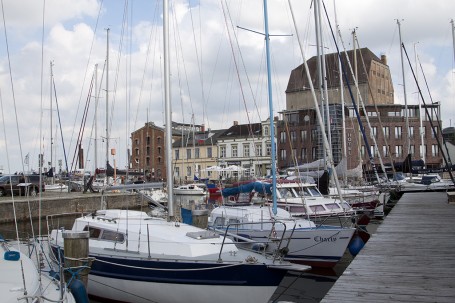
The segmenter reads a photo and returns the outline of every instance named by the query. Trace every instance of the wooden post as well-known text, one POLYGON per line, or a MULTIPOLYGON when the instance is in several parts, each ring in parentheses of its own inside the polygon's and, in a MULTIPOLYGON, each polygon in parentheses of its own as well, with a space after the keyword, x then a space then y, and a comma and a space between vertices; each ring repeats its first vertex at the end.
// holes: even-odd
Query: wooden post
MULTIPOLYGON (((78 267, 85 266, 91 266, 88 264, 89 244, 89 232, 87 231, 75 232, 77 231, 63 231, 65 263, 64 261, 65 268, 72 268, 72 272, 78 271, 78 267)), ((87 286, 89 269, 84 269, 79 272, 80 279, 87 289, 87 286)), ((67 272, 65 274, 65 280, 68 281, 71 277, 71 273, 67 272)))

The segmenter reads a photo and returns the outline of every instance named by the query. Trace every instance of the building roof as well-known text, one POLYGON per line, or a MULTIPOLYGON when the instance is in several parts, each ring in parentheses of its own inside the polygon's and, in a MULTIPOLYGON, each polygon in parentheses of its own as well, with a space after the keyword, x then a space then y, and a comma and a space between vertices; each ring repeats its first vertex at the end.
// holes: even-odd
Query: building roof
POLYGON ((223 139, 224 140, 228 139, 243 138, 250 136, 260 136, 262 133, 262 123, 254 123, 250 124, 235 124, 228 129, 223 132, 219 137, 219 139, 223 139))
MULTIPOLYGON (((304 63, 291 71, 291 73, 286 91, 287 93, 305 90, 309 90, 310 86, 306 75, 304 63)), ((379 57, 378 57, 367 48, 361 48, 356 51, 357 55, 358 69, 358 83, 367 83, 367 76, 363 71, 361 58, 363 58, 367 72, 369 71, 371 66, 372 61, 376 61, 380 63, 384 64, 379 57)), ((339 81, 338 53, 325 54, 327 82, 327 87, 339 87, 339 81)), ((307 62, 314 88, 318 90, 317 63, 317 56, 312 56, 307 62)), ((347 63, 346 56, 343 51, 341 55, 344 68, 346 72, 350 84, 354 84, 349 67, 347 63)), ((352 50, 346 51, 353 69, 354 67, 354 51, 352 50)))
MULTIPOLYGON (((194 138, 195 146, 205 146, 216 145, 218 138, 225 130, 226 129, 221 129, 223 130, 210 130, 202 132, 195 132, 194 134, 194 138)), ((182 147, 182 142, 184 147, 185 146, 193 146, 193 133, 189 134, 185 135, 180 139, 174 142, 172 145, 173 148, 177 148, 182 147)))

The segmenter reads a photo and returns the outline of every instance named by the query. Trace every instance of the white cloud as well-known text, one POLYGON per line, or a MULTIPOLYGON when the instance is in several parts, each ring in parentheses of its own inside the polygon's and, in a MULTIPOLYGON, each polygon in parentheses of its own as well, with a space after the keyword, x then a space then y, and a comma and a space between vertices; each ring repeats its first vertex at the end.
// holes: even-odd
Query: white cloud
MULTIPOLYGON (((30 151, 32 163, 36 169, 39 147, 39 127, 41 122, 43 148, 49 155, 49 61, 53 60, 56 86, 66 148, 70 149, 67 157, 72 160, 76 138, 88 93, 89 84, 96 62, 101 79, 106 52, 106 27, 110 27, 110 106, 113 110, 111 137, 112 146, 117 149, 117 163, 121 167, 126 165, 125 151, 129 141, 128 137, 133 128, 139 128, 148 120, 160 125, 164 124, 163 111, 161 3, 143 0, 129 1, 133 6, 133 39, 128 38, 130 30, 125 28, 125 36, 122 41, 123 1, 104 1, 96 33, 95 28, 100 1, 84 0, 77 1, 61 0, 46 1, 44 48, 44 60, 41 59, 41 43, 43 2, 31 0, 4 0, 13 81, 19 119, 23 157, 30 151)), ((247 112, 252 122, 268 118, 264 39, 261 35, 237 28, 239 26, 263 33, 264 21, 262 0, 237 0, 223 1, 224 12, 218 0, 195 1, 177 0, 173 6, 177 12, 175 17, 171 15, 170 40, 171 45, 173 120, 190 123, 193 112, 196 124, 205 124, 213 129, 229 127, 235 119, 244 124, 248 122, 247 112), (229 27, 230 41, 225 22, 234 28, 229 27), (238 42, 238 47, 233 34, 234 29, 238 42), (177 22, 178 36, 174 29, 177 22)), ((347 49, 352 47, 351 30, 356 27, 361 47, 369 47, 378 57, 382 52, 387 55, 394 85, 397 103, 403 100, 400 55, 396 18, 402 19, 402 32, 403 40, 414 64, 413 44, 418 42, 417 48, 434 100, 441 100, 443 106, 442 117, 446 127, 454 114, 453 53, 449 20, 455 9, 455 2, 439 0, 428 1, 354 0, 336 2, 338 19, 347 49)), ((284 108, 286 87, 290 71, 302 63, 287 1, 268 1, 270 34, 293 34, 293 36, 273 36, 270 41, 273 70, 273 95, 276 114, 284 108)), ((1 22, 0 65, 0 86, 4 107, 9 149, 12 155, 13 170, 22 170, 15 125, 8 62, 1 22)), ((292 5, 307 59, 315 55, 314 16, 309 1, 292 0, 292 5)), ((98 80, 102 90, 99 102, 98 135, 105 136, 105 83, 98 80)), ((88 139, 92 135, 93 102, 86 125, 83 145, 93 166, 93 148, 88 139)), ((408 68, 406 68, 409 103, 415 103, 415 87, 408 68)), ((326 21, 324 21, 324 44, 330 52, 336 51, 326 21)), ((6 169, 4 141, 0 135, 0 164, 6 169)), ((333 1, 325 1, 333 26, 333 1)), ((100 146, 99 164, 104 161, 104 146, 100 146)))

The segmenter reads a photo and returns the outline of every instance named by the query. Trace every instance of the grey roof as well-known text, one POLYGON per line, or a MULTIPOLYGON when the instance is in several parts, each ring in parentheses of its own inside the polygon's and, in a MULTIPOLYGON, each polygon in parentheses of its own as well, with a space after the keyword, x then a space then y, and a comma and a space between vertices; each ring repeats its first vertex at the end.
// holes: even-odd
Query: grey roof
POLYGON ((260 123, 253 123, 251 124, 247 124, 233 125, 222 134, 219 137, 219 139, 227 139, 242 138, 250 136, 258 136, 262 135, 262 124, 260 123))
MULTIPOLYGON (((226 129, 221 129, 223 130, 209 130, 202 132, 195 132, 194 134, 194 138, 195 146, 205 146, 216 145, 218 138, 225 130, 226 129)), ((193 133, 189 133, 191 134, 185 135, 179 140, 175 141, 172 145, 173 149, 174 148, 182 147, 182 143, 183 141, 183 146, 193 146, 193 133)))

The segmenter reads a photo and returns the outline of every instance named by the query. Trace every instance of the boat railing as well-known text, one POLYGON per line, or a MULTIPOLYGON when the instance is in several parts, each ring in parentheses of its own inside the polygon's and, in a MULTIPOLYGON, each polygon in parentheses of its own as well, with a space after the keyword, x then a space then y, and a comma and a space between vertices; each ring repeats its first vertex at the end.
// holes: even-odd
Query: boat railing
POLYGON ((223 240, 220 251, 218 259, 220 263, 222 261, 221 256, 225 242, 228 237, 239 240, 249 243, 256 244, 264 244, 262 251, 265 256, 266 253, 266 248, 268 244, 272 242, 277 243, 277 248, 273 254, 273 262, 279 259, 287 253, 289 244, 293 234, 296 226, 295 221, 290 236, 285 238, 287 227, 284 222, 275 220, 270 221, 230 223, 222 230, 215 228, 213 230, 223 235, 223 240), (239 227, 242 227, 246 225, 258 225, 261 224, 272 224, 268 238, 264 241, 259 242, 243 236, 240 236, 238 233, 239 227), (275 228, 276 224, 280 224, 284 227, 278 230, 275 228), (284 240, 287 240, 285 246, 282 246, 284 240), (231 230, 236 230, 238 234, 229 231, 231 230), (278 236, 278 233, 281 233, 281 236, 278 236))

